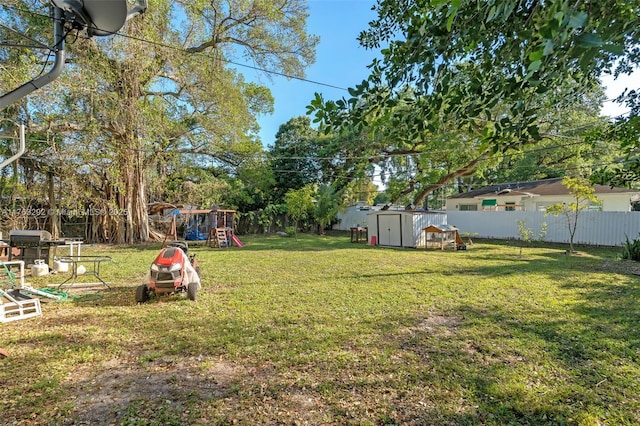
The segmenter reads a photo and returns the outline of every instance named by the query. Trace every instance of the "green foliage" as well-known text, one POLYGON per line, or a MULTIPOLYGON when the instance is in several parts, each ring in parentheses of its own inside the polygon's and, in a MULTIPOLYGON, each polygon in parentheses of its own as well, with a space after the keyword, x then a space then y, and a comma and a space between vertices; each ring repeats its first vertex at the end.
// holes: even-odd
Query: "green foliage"
POLYGON ((372 203, 373 205, 384 204, 388 203, 390 200, 390 198, 386 191, 385 191, 377 193, 372 203))
POLYGON ((517 220, 518 227, 518 231, 522 240, 526 243, 529 243, 533 241, 541 241, 545 238, 547 231, 547 226, 546 222, 543 222, 540 227, 539 233, 536 235, 534 229, 528 228, 527 221, 517 220))
MULTIPOLYGON (((318 37, 306 33, 307 3, 299 1, 287 2, 286 6, 273 1, 231 2, 174 2, 159 0, 150 3, 148 10, 140 19, 131 20, 123 27, 121 36, 102 38, 100 42, 74 37, 73 30, 67 36, 66 52, 73 60, 53 87, 47 86, 19 106, 5 111, 13 119, 29 117, 29 133, 58 134, 56 143, 38 149, 25 175, 36 175, 29 184, 39 184, 41 170, 53 170, 64 191, 65 202, 114 204, 131 212, 120 224, 117 218, 107 218, 97 223, 101 235, 109 235, 112 241, 139 241, 148 239, 146 208, 147 201, 204 204, 224 202, 246 208, 260 208, 269 202, 269 184, 274 181, 265 171, 266 160, 256 160, 263 152, 258 136, 257 116, 273 111, 273 97, 267 87, 248 82, 235 67, 227 67, 229 59, 243 55, 262 68, 302 77, 305 68, 314 62, 318 37)), ((12 0, 0 13, 5 20, 30 37, 48 45, 51 25, 48 15, 49 2, 12 0)), ((3 65, 2 93, 42 71, 43 58, 34 57, 28 49, 9 49, 4 44, 0 49, 3 65)), ((17 32, 0 27, 0 39, 14 42, 17 32)))
POLYGON ((636 90, 627 95, 630 99, 627 105, 631 107, 631 114, 626 117, 620 117, 603 129, 601 134, 601 138, 619 144, 621 154, 615 163, 602 167, 594 173, 591 179, 594 182, 606 185, 614 186, 637 187, 640 182, 640 157, 639 153, 640 143, 640 99, 636 90))
POLYGON ((318 137, 317 131, 311 127, 309 118, 305 116, 290 119, 287 123, 281 125, 276 135, 275 143, 270 152, 270 163, 275 182, 273 190, 273 201, 281 202, 285 194, 292 189, 296 190, 310 184, 318 183, 320 175, 320 166, 317 160, 317 148, 316 141, 318 137))
POLYGON ((626 240, 623 248, 621 258, 629 260, 640 261, 640 239, 636 239, 632 241, 629 240, 628 236, 626 236, 626 240))
POLYGON ((323 233, 325 228, 336 218, 341 205, 335 190, 331 185, 320 185, 317 190, 315 196, 315 205, 313 213, 314 218, 320 227, 320 233, 323 233))
POLYGON ((520 235, 522 243, 520 246, 520 257, 522 257, 522 249, 524 244, 529 244, 533 241, 543 241, 547 233, 547 223, 543 222, 538 233, 537 236, 532 228, 529 228, 527 222, 522 220, 518 220, 517 223, 518 227, 518 231, 520 235))
POLYGON ((355 179, 343 189, 343 200, 346 205, 354 205, 359 202, 363 202, 367 205, 372 205, 378 192, 378 187, 368 178, 364 178, 362 179, 355 179))
MULTIPOLYGON (((349 97, 338 100, 326 100, 318 93, 307 109, 327 133, 367 135, 362 145, 380 143, 376 152, 384 171, 401 180, 397 185, 389 184, 394 200, 410 194, 417 205, 427 193, 454 179, 471 176, 477 167, 496 155, 518 152, 524 145, 537 143, 547 135, 543 131, 557 132, 557 128, 548 128, 548 112, 551 107, 561 113, 591 91, 600 75, 607 72, 626 73, 638 59, 640 17, 637 13, 638 2, 565 1, 515 2, 509 0, 437 1, 432 2, 379 0, 374 8, 379 15, 358 38, 365 48, 381 49, 382 59, 373 61, 369 78, 349 90, 349 97)), ((369 162, 377 158, 370 154, 369 162)))
POLYGON ((287 209, 287 213, 290 218, 294 220, 294 231, 297 231, 299 222, 306 219, 313 214, 314 202, 313 196, 314 190, 310 184, 299 189, 290 189, 285 195, 285 204, 287 209))
MULTIPOLYGON (((603 164, 617 160, 622 153, 616 143, 601 136, 601 127, 608 125, 605 117, 599 117, 601 101, 604 95, 601 87, 593 87, 588 89, 584 95, 576 99, 575 103, 562 108, 558 108, 553 97, 541 97, 538 116, 541 121, 540 130, 544 138, 535 144, 525 144, 480 164, 470 181, 476 185, 535 180, 562 177, 566 174, 566 170, 579 170, 582 175, 590 175, 603 164)), ((579 88, 568 84, 556 90, 573 91, 579 88)))
POLYGON ((282 226, 278 218, 278 216, 286 212, 286 205, 279 205, 267 204, 264 208, 254 212, 254 211, 246 213, 247 214, 253 216, 255 223, 260 229, 264 233, 268 233, 272 232, 272 227, 274 226, 278 227, 282 226))
POLYGON ((251 158, 246 160, 238 167, 236 177, 231 179, 236 182, 233 186, 237 190, 232 194, 228 194, 229 205, 235 205, 240 211, 252 211, 264 208, 269 205, 272 198, 272 191, 275 181, 272 170, 269 166, 267 159, 255 159, 251 158))
POLYGON ((595 194, 595 190, 586 178, 577 178, 565 177, 562 182, 568 189, 573 199, 571 203, 559 203, 547 207, 546 214, 557 216, 562 215, 565 219, 567 228, 569 232, 570 253, 574 253, 574 248, 573 244, 574 238, 579 222, 580 213, 585 210, 589 209, 592 205, 601 203, 595 194))
POLYGON ((600 203, 600 201, 595 194, 595 190, 588 180, 583 178, 577 178, 565 177, 561 182, 566 186, 573 198, 573 201, 569 203, 559 203, 547 207, 547 212, 554 215, 563 214, 576 214, 583 210, 589 209, 592 204, 600 203))

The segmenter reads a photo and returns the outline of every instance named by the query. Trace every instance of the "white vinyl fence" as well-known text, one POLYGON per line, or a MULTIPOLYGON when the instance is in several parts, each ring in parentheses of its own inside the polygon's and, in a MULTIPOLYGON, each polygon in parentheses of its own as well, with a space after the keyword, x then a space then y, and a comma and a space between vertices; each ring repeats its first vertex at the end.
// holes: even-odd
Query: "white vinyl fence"
MULTIPOLYGON (((449 224, 458 228, 461 235, 468 233, 471 237, 505 239, 522 239, 518 230, 518 221, 524 221, 526 228, 533 230, 534 238, 539 234, 543 222, 547 224, 547 232, 544 240, 550 242, 569 243, 569 230, 566 216, 560 216, 546 215, 542 212, 513 211, 505 212, 488 211, 484 212, 471 211, 467 212, 449 211, 447 215, 449 224)), ((574 238, 574 244, 605 246, 622 246, 628 237, 631 241, 640 238, 640 212, 605 212, 583 211, 579 213, 577 229, 574 238)))

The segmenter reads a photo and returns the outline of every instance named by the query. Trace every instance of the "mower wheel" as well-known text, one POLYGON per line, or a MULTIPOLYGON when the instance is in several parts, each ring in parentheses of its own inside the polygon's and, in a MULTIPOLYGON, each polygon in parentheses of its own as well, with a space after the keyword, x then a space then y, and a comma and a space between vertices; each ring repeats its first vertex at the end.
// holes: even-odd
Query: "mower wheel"
POLYGON ((197 293, 198 285, 196 282, 192 282, 188 284, 187 291, 187 295, 190 300, 195 301, 196 301, 197 297, 197 293))
POLYGON ((135 299, 137 303, 142 303, 146 302, 149 298, 149 292, 147 288, 147 285, 143 284, 136 288, 135 299))

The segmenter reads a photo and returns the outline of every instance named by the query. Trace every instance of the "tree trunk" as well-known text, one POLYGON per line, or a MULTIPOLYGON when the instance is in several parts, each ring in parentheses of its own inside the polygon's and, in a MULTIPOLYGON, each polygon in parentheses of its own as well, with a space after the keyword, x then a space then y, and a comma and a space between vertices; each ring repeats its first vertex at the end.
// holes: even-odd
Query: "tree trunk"
POLYGON ((143 160, 144 153, 138 137, 130 143, 124 144, 127 152, 120 156, 121 176, 123 187, 122 195, 117 198, 118 202, 116 211, 110 212, 111 218, 119 229, 116 233, 116 242, 132 244, 149 241, 149 226, 146 195, 146 181, 143 160))
POLYGON ((49 221, 48 225, 49 231, 53 239, 58 239, 59 235, 59 217, 58 212, 56 206, 57 205, 56 200, 55 193, 54 176, 52 172, 47 172, 47 182, 49 205, 49 211, 48 217, 49 221))
POLYGON ((133 62, 125 62, 120 70, 119 76, 124 99, 126 99, 126 103, 120 111, 119 120, 119 126, 118 151, 116 157, 119 163, 121 175, 120 181, 122 186, 120 191, 124 193, 124 197, 119 198, 118 211, 112 212, 118 222, 124 222, 124 233, 118 235, 118 242, 125 242, 130 244, 149 241, 149 225, 147 213, 146 184, 144 158, 145 154, 143 137, 140 133, 140 129, 144 127, 138 110, 138 101, 141 97, 140 88, 140 71, 133 62))

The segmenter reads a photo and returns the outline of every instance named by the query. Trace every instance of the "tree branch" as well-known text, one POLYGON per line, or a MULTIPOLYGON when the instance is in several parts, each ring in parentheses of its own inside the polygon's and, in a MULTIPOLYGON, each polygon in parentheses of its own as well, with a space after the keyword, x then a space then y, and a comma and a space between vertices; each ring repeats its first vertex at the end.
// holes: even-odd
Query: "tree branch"
POLYGON ((413 204, 417 205, 421 204, 424 198, 429 194, 442 186, 451 180, 457 177, 466 177, 473 174, 478 163, 489 157, 490 151, 485 151, 481 155, 464 166, 441 177, 436 183, 426 186, 414 199, 413 204))

